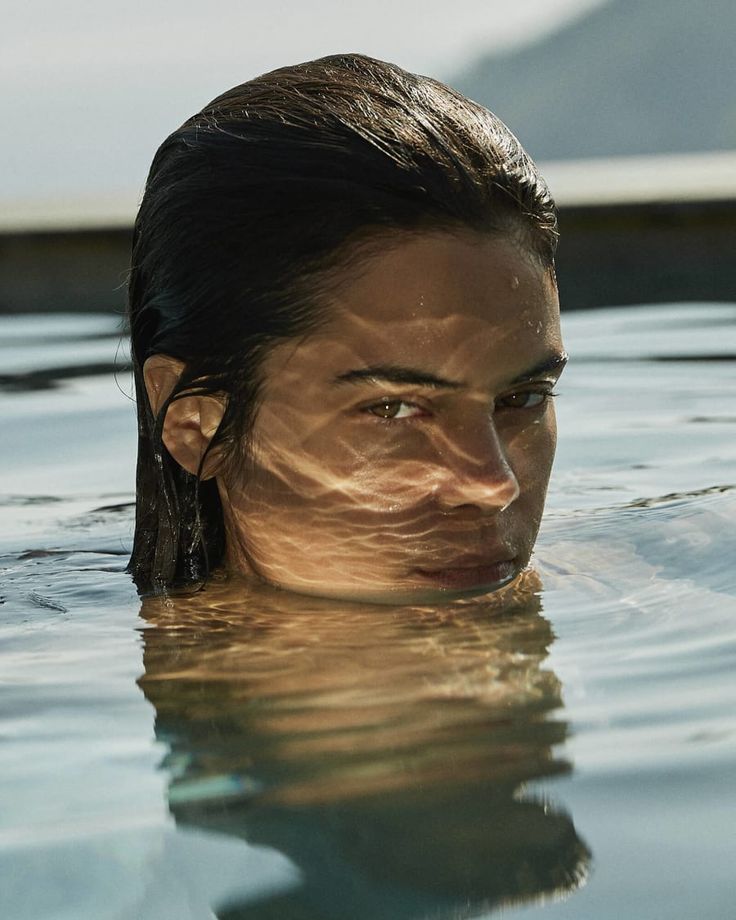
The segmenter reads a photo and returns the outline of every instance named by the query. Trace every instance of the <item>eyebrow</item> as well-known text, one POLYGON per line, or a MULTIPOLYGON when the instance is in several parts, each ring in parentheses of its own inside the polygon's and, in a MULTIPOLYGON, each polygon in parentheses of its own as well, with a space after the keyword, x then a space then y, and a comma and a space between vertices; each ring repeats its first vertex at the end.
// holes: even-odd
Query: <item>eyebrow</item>
MULTIPOLYGON (((448 379, 420 369, 399 365, 376 365, 365 368, 351 370, 336 376, 332 382, 338 385, 343 383, 358 384, 365 382, 382 382, 396 384, 410 384, 438 389, 447 389, 456 390, 465 388, 469 385, 462 381, 448 379)), ((567 362, 567 353, 557 352, 548 356, 510 381, 510 385, 526 382, 543 374, 561 370, 567 362)))
POLYGON ((367 368, 352 370, 336 376, 334 380, 336 384, 344 383, 379 382, 384 382, 398 384, 411 384, 434 388, 459 389, 468 385, 460 381, 455 381, 440 377, 434 374, 406 366, 394 365, 375 365, 367 368))
POLYGON ((549 355, 545 358, 510 381, 511 385, 529 381, 547 373, 561 372, 564 368, 568 360, 568 355, 564 352, 556 352, 549 355))

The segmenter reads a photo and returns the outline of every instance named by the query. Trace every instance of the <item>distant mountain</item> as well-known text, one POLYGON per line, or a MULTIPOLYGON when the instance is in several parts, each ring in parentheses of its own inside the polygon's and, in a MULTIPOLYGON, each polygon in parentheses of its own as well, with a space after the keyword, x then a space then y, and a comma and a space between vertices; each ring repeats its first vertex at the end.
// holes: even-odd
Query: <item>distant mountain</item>
POLYGON ((507 123, 535 159, 559 159, 636 154, 693 152, 736 149, 736 0, 612 0, 555 33, 519 50, 484 57, 448 82, 489 108, 507 123))

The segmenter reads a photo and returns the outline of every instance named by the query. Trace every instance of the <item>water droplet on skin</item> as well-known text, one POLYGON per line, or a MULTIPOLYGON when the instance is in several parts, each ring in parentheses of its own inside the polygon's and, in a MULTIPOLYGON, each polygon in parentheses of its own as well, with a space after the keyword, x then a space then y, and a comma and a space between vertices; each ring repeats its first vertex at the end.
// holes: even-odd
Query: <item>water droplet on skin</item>
POLYGON ((424 294, 420 294, 418 302, 418 307, 411 312, 411 317, 416 318, 418 314, 424 310, 425 298, 424 294))
POLYGON ((519 288, 520 282, 518 276, 512 276, 511 282, 511 286, 512 290, 515 290, 519 288))

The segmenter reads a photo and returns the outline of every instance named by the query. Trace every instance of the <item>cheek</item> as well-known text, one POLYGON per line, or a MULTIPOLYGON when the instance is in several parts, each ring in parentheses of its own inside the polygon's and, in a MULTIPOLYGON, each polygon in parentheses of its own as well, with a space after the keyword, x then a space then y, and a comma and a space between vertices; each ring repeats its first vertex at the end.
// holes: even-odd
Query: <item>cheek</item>
POLYGON ((342 513, 358 517, 377 514, 396 513, 424 503, 442 477, 442 450, 422 431, 407 427, 399 432, 379 423, 365 422, 332 430, 326 426, 302 439, 259 439, 247 478, 241 478, 237 491, 245 500, 265 503, 282 514, 291 515, 307 510, 323 518, 327 509, 333 518, 342 513))
MULTIPOLYGON (((299 440, 292 438, 271 439, 260 438, 246 475, 237 476, 229 489, 231 503, 264 524, 269 520, 279 527, 299 522, 308 515, 310 528, 327 527, 346 517, 358 525, 366 525, 388 514, 396 525, 405 519, 417 522, 446 478, 448 450, 446 440, 434 438, 420 427, 391 430, 379 423, 356 425, 347 432, 331 430, 326 426, 299 440)), ((498 430, 509 463, 519 482, 523 500, 543 500, 555 452, 556 428, 554 410, 551 403, 540 418, 522 426, 513 418, 498 430)))
POLYGON ((348 460, 339 457, 343 462, 328 463, 326 457, 309 455, 293 458, 295 465, 269 461, 251 467, 248 477, 229 489, 231 503, 249 514, 251 522, 255 515, 265 523, 270 519, 275 526, 283 526, 287 519, 308 521, 311 529, 330 527, 340 521, 348 520, 356 526, 366 526, 389 516, 396 525, 406 518, 416 519, 419 507, 425 505, 440 474, 438 466, 415 459, 376 457, 357 453, 348 460))
POLYGON ((525 496, 529 499, 544 499, 555 453, 557 433, 554 407, 550 404, 539 419, 526 426, 516 434, 508 433, 506 437, 508 460, 520 484, 522 501, 525 496))
POLYGON ((235 568, 255 572, 270 582, 309 593, 360 589, 370 593, 403 577, 415 553, 427 551, 431 542, 425 535, 435 529, 432 514, 419 504, 427 499, 415 489, 413 496, 401 495, 392 486, 398 475, 380 474, 368 461, 327 471, 312 456, 299 459, 306 467, 289 471, 271 464, 253 467, 247 481, 241 480, 223 492, 228 535, 228 555, 235 568))

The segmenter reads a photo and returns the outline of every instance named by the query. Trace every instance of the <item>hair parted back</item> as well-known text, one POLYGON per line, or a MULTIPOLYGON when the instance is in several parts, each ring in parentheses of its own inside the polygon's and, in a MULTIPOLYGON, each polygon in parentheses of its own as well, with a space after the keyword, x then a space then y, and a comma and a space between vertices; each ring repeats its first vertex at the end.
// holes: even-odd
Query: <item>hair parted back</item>
POLYGON ((135 226, 129 289, 129 313, 138 414, 137 510, 134 545, 129 568, 142 591, 161 591, 172 585, 199 581, 222 560, 225 543, 223 517, 215 479, 202 481, 179 467, 162 444, 163 421, 169 402, 190 394, 216 394, 226 399, 226 411, 212 444, 234 460, 247 458, 248 435, 257 410, 262 358, 278 342, 314 330, 325 314, 319 302, 333 272, 361 254, 357 244, 401 232, 468 229, 515 238, 552 269, 557 238, 555 205, 543 180, 513 134, 492 113, 439 82, 362 55, 344 54, 279 69, 236 87, 218 97, 167 138, 155 154, 135 226), (172 395, 154 418, 143 380, 143 363, 153 354, 165 354, 183 361, 185 368, 172 395))

